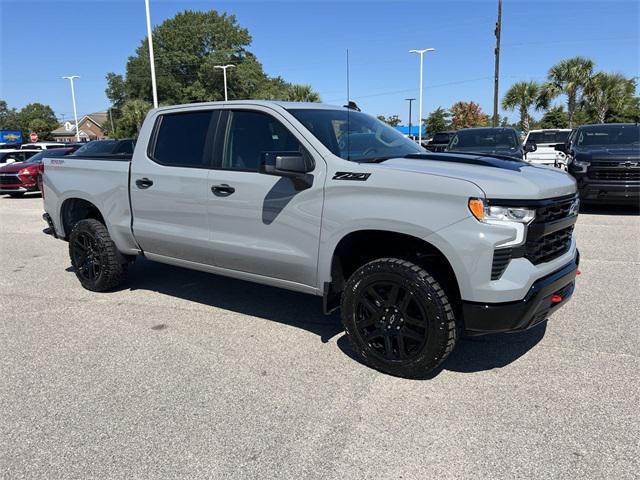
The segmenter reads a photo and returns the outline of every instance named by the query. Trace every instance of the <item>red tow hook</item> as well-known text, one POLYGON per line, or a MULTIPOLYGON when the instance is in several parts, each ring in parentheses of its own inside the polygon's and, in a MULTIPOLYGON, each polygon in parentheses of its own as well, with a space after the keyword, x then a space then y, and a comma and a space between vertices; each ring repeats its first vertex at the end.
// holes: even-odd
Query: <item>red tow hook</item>
POLYGON ((577 270, 576 275, 581 275, 581 271, 579 270, 577 270))
POLYGON ((559 294, 554 294, 553 296, 552 294, 551 301, 553 303, 558 303, 562 301, 563 300, 562 296, 558 295, 559 294))

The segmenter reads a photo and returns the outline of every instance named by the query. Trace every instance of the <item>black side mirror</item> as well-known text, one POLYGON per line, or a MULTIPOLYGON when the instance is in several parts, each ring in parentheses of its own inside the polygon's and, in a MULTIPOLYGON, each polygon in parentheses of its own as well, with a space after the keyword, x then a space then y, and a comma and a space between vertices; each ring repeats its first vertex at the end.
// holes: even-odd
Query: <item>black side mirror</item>
POLYGON ((524 151, 527 153, 531 153, 536 151, 537 149, 537 144, 534 142, 527 142, 524 146, 524 151))
POLYGON ((313 180, 313 175, 310 174, 314 167, 312 159, 308 155, 295 151, 293 152, 263 152, 259 172, 263 174, 285 177, 292 179, 298 188, 302 189, 311 187, 313 180))
POLYGON ((565 153, 567 152, 566 144, 562 143, 558 144, 557 144, 554 146, 554 150, 557 151, 565 153))

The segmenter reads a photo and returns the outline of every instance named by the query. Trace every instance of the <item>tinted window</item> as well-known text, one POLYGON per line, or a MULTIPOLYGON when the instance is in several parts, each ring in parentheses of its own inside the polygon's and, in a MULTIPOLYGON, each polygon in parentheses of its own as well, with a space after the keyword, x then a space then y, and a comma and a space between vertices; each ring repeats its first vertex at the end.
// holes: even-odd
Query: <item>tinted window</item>
POLYGON ((433 142, 436 143, 448 143, 451 137, 452 136, 448 133, 436 133, 433 138, 433 142))
POLYGON ((636 125, 599 125, 586 127, 579 129, 577 135, 577 147, 617 145, 636 145, 640 144, 640 127, 636 125))
POLYGON ((565 143, 569 136, 570 131, 554 131, 532 132, 528 135, 527 142, 533 142, 537 144, 552 144, 565 143))
POLYGON ((55 149, 51 150, 45 150, 41 152, 37 153, 27 160, 31 163, 41 164, 43 159, 53 157, 62 156, 68 153, 70 149, 55 149))
POLYGON ((490 148, 514 148, 518 146, 518 140, 514 131, 506 130, 472 130, 461 130, 456 134, 451 143, 450 147, 455 148, 467 148, 471 147, 490 148))
POLYGON ((303 152, 301 145, 295 137, 276 119, 265 113, 250 111, 234 111, 230 113, 227 131, 227 139, 222 168, 228 169, 250 171, 257 171, 260 164, 263 152, 292 152, 296 151, 303 152))
POLYGON ((216 120, 219 112, 205 111, 192 111, 192 112, 162 115, 157 124, 157 131, 154 148, 151 156, 156 161, 164 165, 180 167, 201 167, 208 166, 209 156, 205 150, 209 134, 209 130, 212 119, 216 120))

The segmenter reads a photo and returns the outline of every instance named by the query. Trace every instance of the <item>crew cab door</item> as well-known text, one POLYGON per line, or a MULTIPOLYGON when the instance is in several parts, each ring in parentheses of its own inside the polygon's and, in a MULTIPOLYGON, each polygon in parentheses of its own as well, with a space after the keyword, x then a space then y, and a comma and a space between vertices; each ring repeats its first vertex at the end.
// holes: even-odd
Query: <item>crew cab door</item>
POLYGON ((290 281, 316 287, 318 253, 326 166, 323 160, 299 132, 280 113, 265 107, 238 107, 226 108, 221 119, 218 136, 222 144, 221 153, 209 175, 208 208, 216 266, 290 281), (299 152, 309 156, 314 163, 311 185, 301 186, 295 179, 258 173, 260 162, 266 152, 299 152))
POLYGON ((213 265, 213 252, 211 248, 207 206, 210 194, 208 174, 213 158, 213 137, 221 113, 217 110, 196 109, 185 112, 166 112, 157 117, 146 151, 136 150, 131 167, 130 189, 133 218, 133 233, 138 243, 146 253, 213 265))

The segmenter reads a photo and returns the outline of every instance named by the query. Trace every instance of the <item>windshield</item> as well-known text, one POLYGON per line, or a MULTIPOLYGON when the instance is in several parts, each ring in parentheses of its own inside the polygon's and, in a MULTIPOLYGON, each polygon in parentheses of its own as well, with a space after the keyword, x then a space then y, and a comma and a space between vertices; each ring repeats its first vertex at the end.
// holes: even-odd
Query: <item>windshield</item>
POLYGON ((640 142, 640 126, 634 125, 601 125, 585 127, 580 129, 577 134, 577 147, 598 146, 623 145, 638 145, 640 142))
POLYGON ((118 142, 117 140, 99 140, 97 141, 92 141, 79 148, 76 152, 73 153, 74 156, 83 156, 102 155, 106 155, 111 154, 114 148, 118 142))
POLYGON ((527 139, 527 143, 532 142, 538 145, 543 144, 554 144, 565 143, 567 140, 571 131, 567 130, 568 131, 551 131, 531 132, 527 139))
POLYGON ((475 148, 480 149, 513 148, 518 147, 518 139, 514 131, 508 130, 495 130, 491 129, 481 130, 473 130, 462 130, 456 133, 448 148, 449 150, 462 148, 467 149, 475 148))
POLYGON ((356 111, 317 109, 290 109, 289 112, 307 128, 318 140, 334 154, 344 159, 358 162, 388 157, 403 157, 409 154, 425 153, 425 150, 393 128, 366 114, 356 111))

